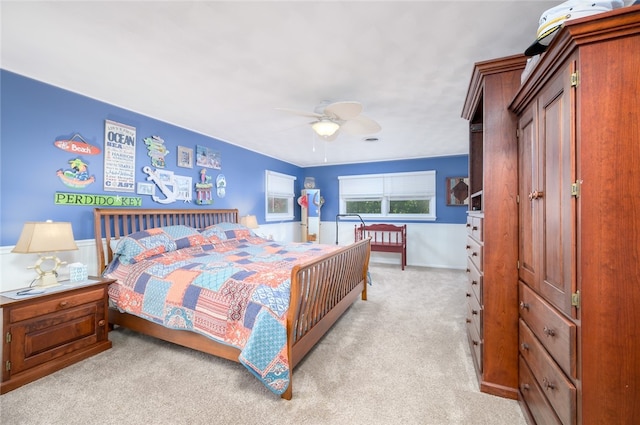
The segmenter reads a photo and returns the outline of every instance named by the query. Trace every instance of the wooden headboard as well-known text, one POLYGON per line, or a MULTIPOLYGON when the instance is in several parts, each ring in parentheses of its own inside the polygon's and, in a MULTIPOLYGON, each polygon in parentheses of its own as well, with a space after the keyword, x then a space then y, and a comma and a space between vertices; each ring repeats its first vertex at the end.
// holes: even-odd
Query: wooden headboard
POLYGON ((146 209, 94 208, 94 234, 97 252, 98 268, 99 275, 103 272, 107 264, 113 260, 113 253, 111 247, 111 241, 119 239, 129 234, 147 229, 181 224, 199 229, 203 229, 211 225, 223 222, 239 223, 239 214, 238 209, 146 209))

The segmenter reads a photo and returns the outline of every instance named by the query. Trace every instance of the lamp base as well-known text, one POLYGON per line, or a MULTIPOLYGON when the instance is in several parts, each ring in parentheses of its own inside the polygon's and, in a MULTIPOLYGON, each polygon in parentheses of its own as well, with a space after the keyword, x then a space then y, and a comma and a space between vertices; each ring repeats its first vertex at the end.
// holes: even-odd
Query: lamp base
POLYGON ((39 277, 37 282, 35 286, 41 288, 46 288, 50 287, 59 286, 60 284, 57 279, 57 277, 55 273, 51 272, 49 273, 44 273, 39 277))

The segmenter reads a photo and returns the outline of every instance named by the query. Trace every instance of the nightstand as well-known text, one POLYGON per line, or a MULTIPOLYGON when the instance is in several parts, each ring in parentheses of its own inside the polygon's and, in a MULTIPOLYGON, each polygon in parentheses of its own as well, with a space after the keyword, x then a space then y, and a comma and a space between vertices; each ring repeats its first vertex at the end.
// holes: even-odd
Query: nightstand
POLYGON ((0 310, 2 317, 1 333, 2 337, 2 379, 0 385, 0 395, 110 348, 112 344, 108 339, 108 300, 107 287, 115 280, 90 277, 88 283, 70 284, 58 287, 44 294, 17 299, 0 296, 0 310))

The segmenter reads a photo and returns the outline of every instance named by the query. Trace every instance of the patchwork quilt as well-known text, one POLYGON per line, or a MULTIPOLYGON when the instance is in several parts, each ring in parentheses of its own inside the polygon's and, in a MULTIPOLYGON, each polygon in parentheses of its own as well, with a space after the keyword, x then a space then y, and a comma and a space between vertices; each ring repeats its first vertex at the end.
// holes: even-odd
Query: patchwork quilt
POLYGON ((118 280, 108 288, 111 302, 120 310, 171 328, 190 330, 241 350, 239 361, 272 391, 279 395, 287 389, 290 381, 290 369, 287 348, 286 319, 290 296, 290 274, 294 265, 335 250, 337 246, 302 243, 284 244, 264 239, 238 224, 222 223, 200 231, 184 226, 171 226, 134 233, 120 240, 114 252, 114 259, 103 275, 118 280))

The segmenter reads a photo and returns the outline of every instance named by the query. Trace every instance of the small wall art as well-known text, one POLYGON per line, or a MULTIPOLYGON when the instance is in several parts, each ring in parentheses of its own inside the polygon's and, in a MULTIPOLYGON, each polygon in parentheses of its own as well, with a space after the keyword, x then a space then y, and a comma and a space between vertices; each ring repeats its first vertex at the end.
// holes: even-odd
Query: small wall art
POLYGON ((221 169, 221 156, 219 152, 216 152, 206 147, 197 144, 196 149, 196 165, 202 167, 217 169, 221 169))
POLYGON ((193 150, 194 149, 182 146, 178 146, 177 151, 177 166, 185 168, 193 168, 193 150))
POLYGON ((468 205, 469 201, 469 177, 453 177, 446 179, 446 205, 453 206, 461 206, 468 205))

